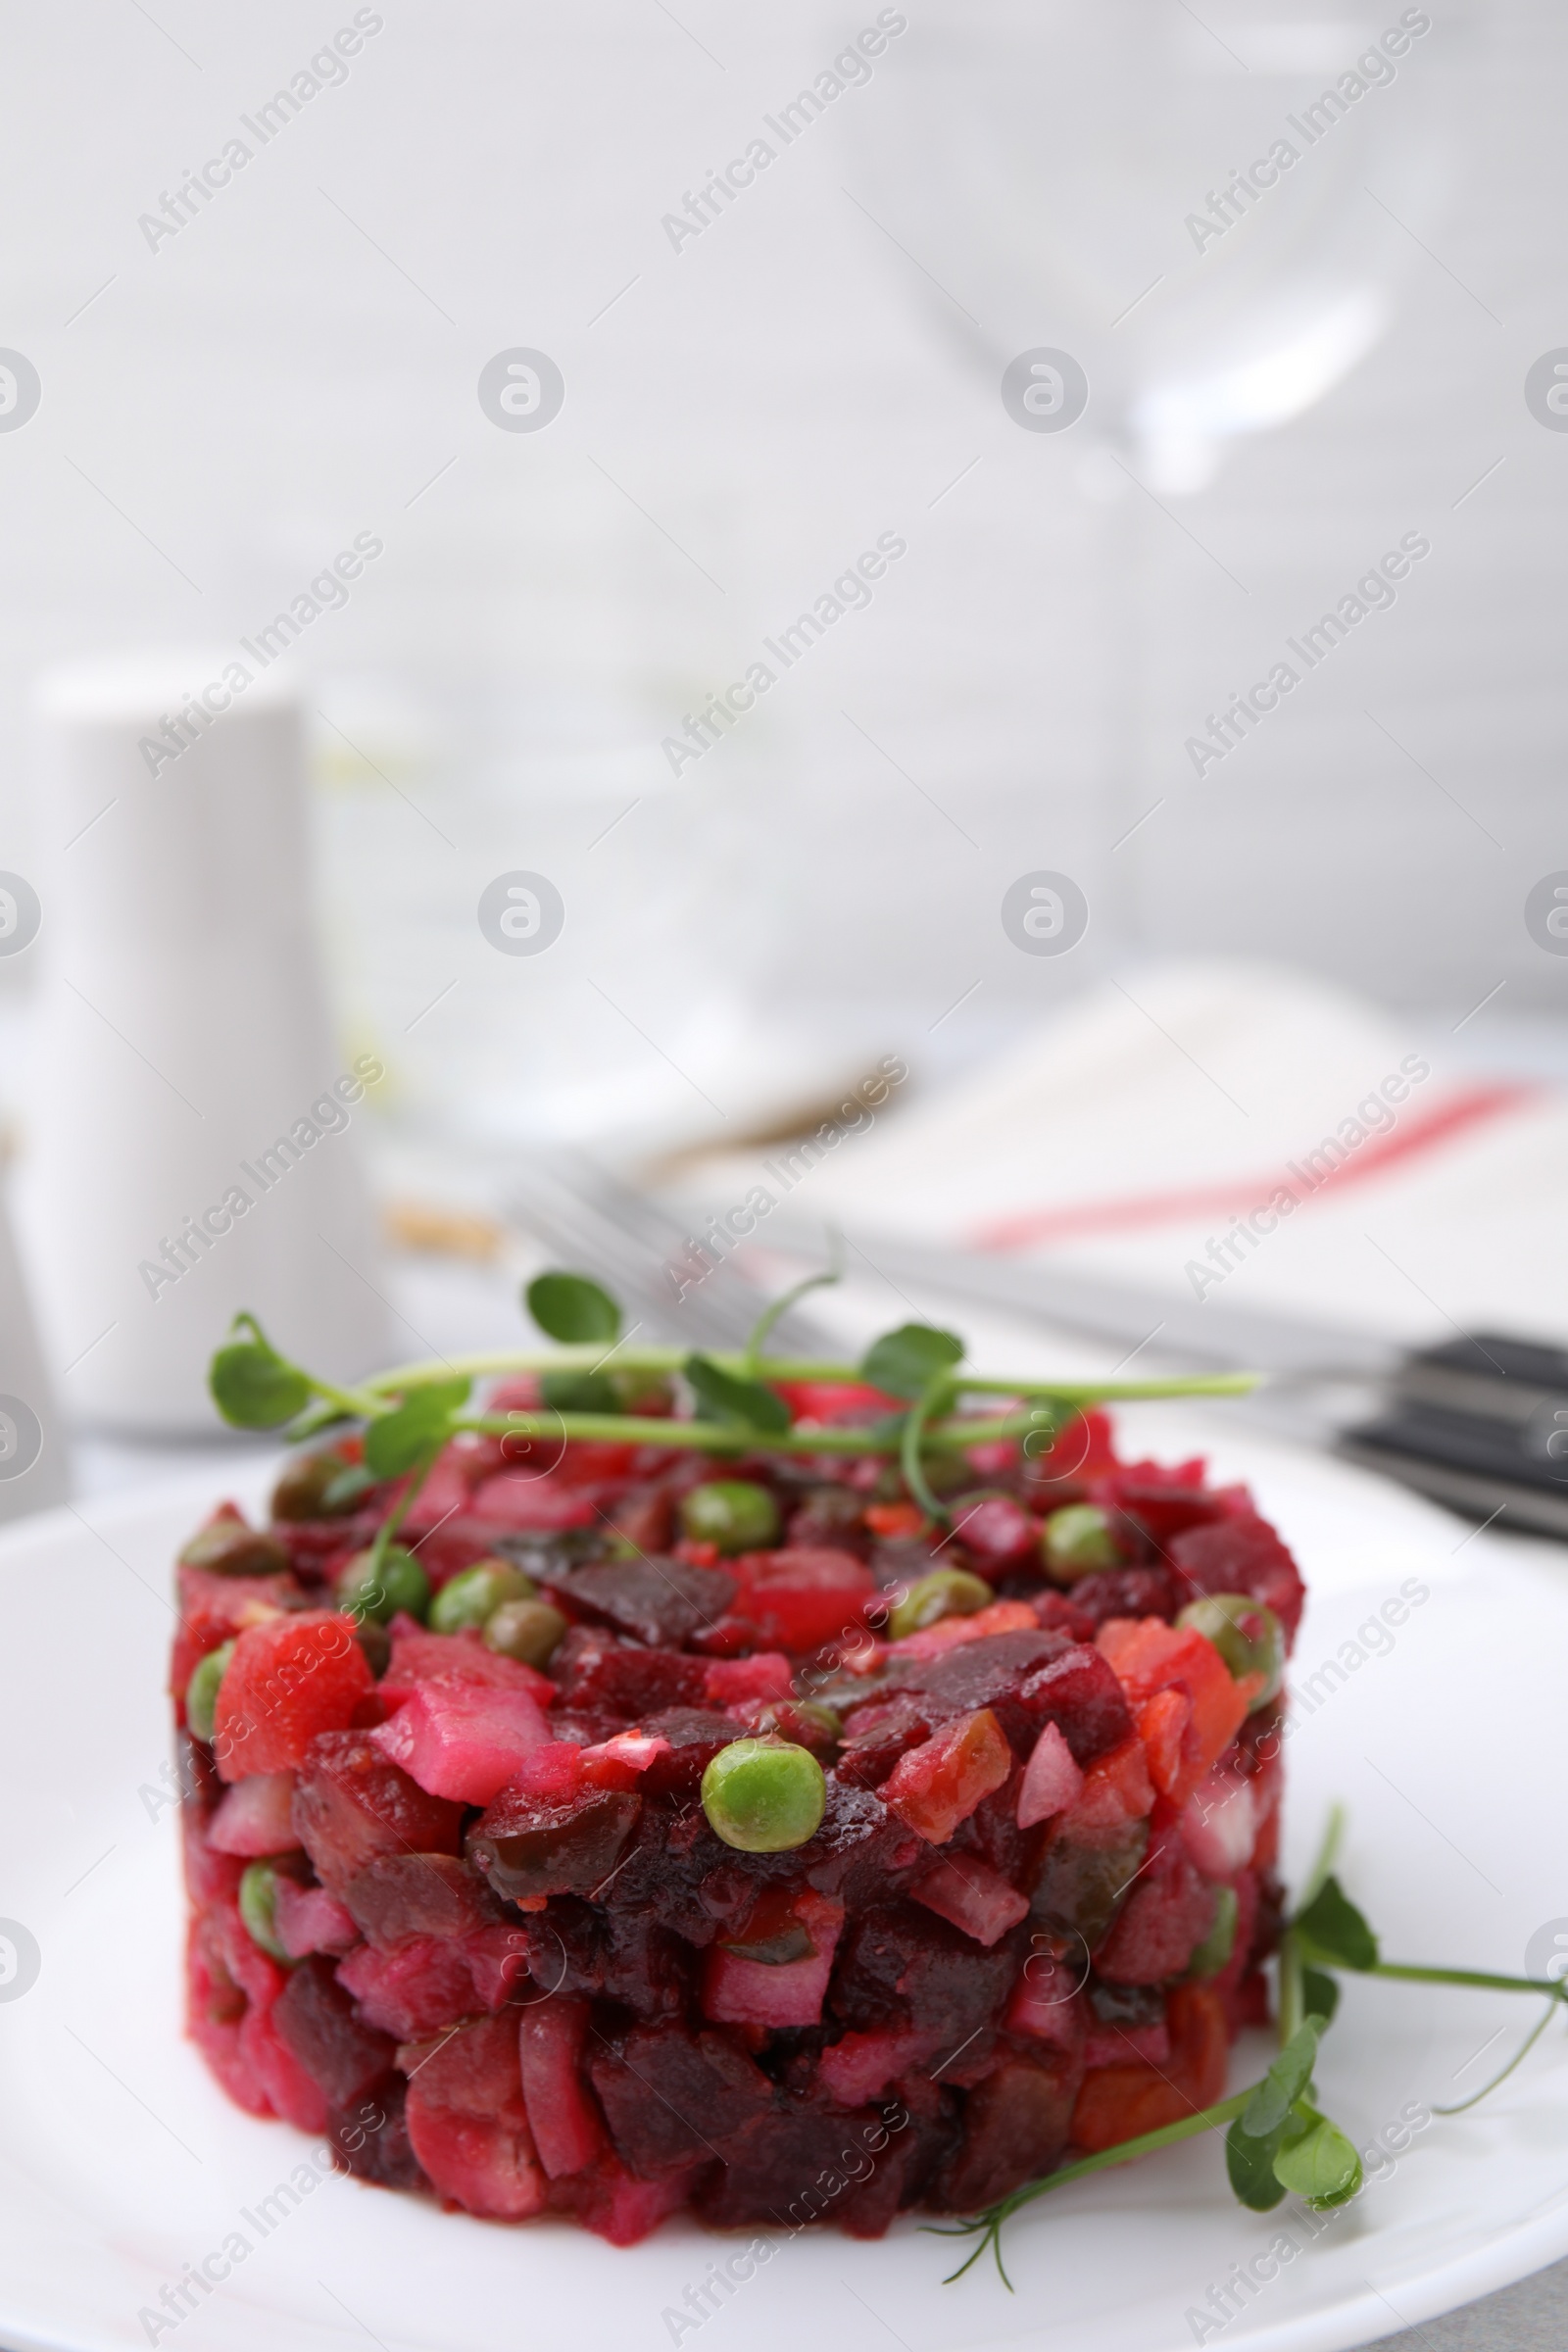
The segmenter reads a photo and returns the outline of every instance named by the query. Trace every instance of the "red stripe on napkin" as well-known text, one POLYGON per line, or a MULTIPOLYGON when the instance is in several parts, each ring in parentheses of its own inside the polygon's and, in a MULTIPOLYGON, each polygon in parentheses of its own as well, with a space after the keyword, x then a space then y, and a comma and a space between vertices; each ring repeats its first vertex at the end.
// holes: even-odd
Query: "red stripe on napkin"
POLYGON ((1265 1204, 1282 1189, 1303 1201, 1333 1188, 1362 1181, 1526 1102, 1545 1090, 1534 1084, 1514 1082, 1463 1089, 1384 1135, 1373 1135, 1361 1146, 1346 1146, 1331 1136, 1306 1150, 1321 1153, 1326 1143, 1344 1154, 1339 1163, 1318 1174, 1293 1162, 1270 1174, 1017 1214, 992 1222, 972 1235, 971 1247, 1000 1251, 1020 1250, 1033 1244, 1127 1230, 1265 1204))

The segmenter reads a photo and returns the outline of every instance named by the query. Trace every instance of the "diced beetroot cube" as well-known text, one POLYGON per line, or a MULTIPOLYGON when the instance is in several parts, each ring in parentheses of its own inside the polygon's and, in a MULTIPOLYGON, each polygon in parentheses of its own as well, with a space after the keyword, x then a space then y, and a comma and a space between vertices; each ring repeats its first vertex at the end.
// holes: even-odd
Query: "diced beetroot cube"
POLYGON ((304 1960, 291 1972, 271 2010, 271 2018, 277 2034, 300 2066, 318 2085, 330 2109, 345 2109, 390 2070, 396 2046, 391 2038, 362 2023, 356 2016, 349 1993, 336 1982, 329 1960, 318 1957, 304 1960))
POLYGON ((1088 1964, 1063 1945, 1061 1951, 1044 1948, 1033 1951, 1025 1962, 1007 2009, 1004 2021, 1008 2032, 1034 2039, 1045 2046, 1072 2053, 1082 2048, 1092 2020, 1082 1989, 1088 1964))
POLYGON ((849 1736, 841 1751, 836 1769, 839 1780, 862 1788, 880 1788, 901 1758, 931 1736, 933 1715, 920 1693, 908 1692, 854 1710, 847 1724, 849 1736))
POLYGON ((563 1600, 569 1614, 602 1623, 648 1645, 678 1648, 723 1616, 737 1591, 736 1579, 715 1567, 699 1567, 673 1558, 662 1561, 634 1559, 592 1563, 547 1579, 550 1596, 563 1600))
POLYGON ((589 2072, 617 2151, 628 2169, 646 2177, 685 2167, 712 2152, 712 2146, 771 2107, 773 2087, 752 2059, 724 2034, 710 2031, 694 2035, 674 2022, 635 2027, 618 2047, 598 2046, 589 2061, 589 2072))
POLYGON ((1244 1495, 1223 1520, 1177 1535, 1169 1546, 1169 1556, 1188 1593, 1242 1592, 1272 1608, 1284 1626, 1288 1642, 1294 1642, 1304 1600, 1304 1589, 1297 1566, 1273 1528, 1250 1508, 1244 1495))
POLYGON ((407 2084, 398 2075, 388 2074, 348 2109, 334 2114, 327 2132, 340 2167, 357 2178, 392 2189, 407 2191, 428 2189, 430 2185, 414 2154, 408 2138, 406 2115, 407 2084))
POLYGON ((706 1666, 705 1699, 709 1705, 721 1709, 750 1700, 787 1700, 794 1694, 791 1662, 782 1652, 761 1651, 743 1658, 713 1660, 706 1666))
POLYGON ((461 1849, 462 1809, 457 1803, 429 1795, 374 1745, 367 1734, 346 1732, 325 1736, 313 1743, 300 1772, 294 1806, 295 1827, 322 1884, 341 1898, 352 1880, 379 1855, 413 1851, 457 1854, 461 1849))
POLYGON ((488 1649, 476 1633, 452 1636, 429 1633, 404 1615, 393 1621, 390 1663, 377 1689, 396 1707, 421 1684, 437 1680, 526 1691, 542 1708, 554 1704, 558 1694, 553 1680, 526 1664, 488 1649))
MULTIPOLYGON (((469 1480, 462 1455, 455 1455, 450 1448, 439 1457, 427 1473, 416 1495, 404 1513, 400 1533, 405 1542, 419 1538, 467 1508, 469 1497, 469 1480)), ((404 1484, 392 1491, 395 1497, 401 1499, 404 1484)))
POLYGON ((474 1988, 475 2005, 493 2013, 516 1997, 530 1971, 530 1948, 526 1932, 503 1922, 465 1933, 461 1943, 474 1988))
POLYGON ((1033 1596, 1031 1605, 1043 1630, 1060 1632, 1075 1643, 1092 1643, 1097 1624, 1091 1615, 1077 1607, 1065 1592, 1047 1590, 1033 1596))
POLYGON ((321 2089, 278 2033, 273 2011, 252 2007, 239 2027, 239 2045, 273 2114, 310 2133, 324 2130, 330 2109, 321 2089))
POLYGON ((1095 1962, 1100 1974, 1115 1983, 1152 1985, 1181 1973, 1213 1923, 1215 1899, 1212 1886, 1200 1877, 1177 1839, 1162 1842, 1133 1887, 1095 1962))
POLYGON ((281 1875, 275 1881, 273 1922, 277 1937, 291 1957, 300 1958, 313 1952, 340 1955, 349 1951, 361 1936, 349 1910, 323 1887, 303 1887, 281 1875))
POLYGON ((347 1883, 342 1899, 360 1931, 370 1943, 383 1948, 416 1936, 455 1937, 495 1923, 502 1915, 484 1883, 466 1861, 444 1854, 400 1853, 378 1857, 347 1883))
POLYGON ((1051 1446, 1036 1455, 1025 1453, 1024 1492, 1036 1508, 1047 1512, 1070 1501, 1082 1499, 1091 1481, 1116 1465, 1111 1418, 1103 1408, 1095 1407, 1075 1413, 1057 1432, 1051 1446))
POLYGON ((848 2033, 821 2052, 817 2069, 818 2079, 834 2102, 845 2107, 855 2107, 879 2098, 889 2085, 932 2057, 941 2034, 907 2027, 848 2033))
POLYGON ((1170 1627, 1157 1619, 1112 1620, 1102 1626, 1097 1642, 1135 1709, 1141 1709, 1157 1693, 1174 1688, 1191 1701, 1192 1716, 1182 1735, 1180 1772, 1161 1791, 1182 1805, 1227 1747, 1246 1718, 1250 1692, 1233 1679, 1214 1645, 1194 1629, 1170 1627))
POLYGON ((272 2112, 270 2096, 257 2070, 252 2052, 241 2042, 241 2027, 251 2009, 253 1996, 268 2006, 282 1984, 282 1972, 251 1942, 232 1904, 216 1904, 192 1920, 187 1945, 186 1995, 186 2028, 224 2089, 246 2111, 263 2116, 272 2112))
POLYGON ((690 2171, 674 2172, 653 2180, 641 2180, 626 2170, 612 2151, 607 2151, 585 2179, 572 2207, 581 2224, 618 2248, 640 2243, 665 2218, 685 2204, 693 2179, 690 2171))
POLYGON ((472 1978, 464 1950, 460 1942, 427 1936, 411 1939, 385 1951, 363 1945, 338 1964, 337 1981, 352 1994, 364 2023, 406 2041, 436 2033, 472 2013, 476 2005, 472 1978))
POLYGON ((783 1381, 772 1384, 788 1404, 797 1422, 804 1421, 818 1428, 845 1424, 858 1427, 901 1408, 899 1401, 864 1384, 801 1381, 783 1381))
POLYGON ((199 1911, 215 1901, 234 1900, 245 1865, 244 1858, 218 1853, 207 1841, 203 1817, 194 1802, 182 1805, 180 1826, 184 1881, 193 1906, 199 1911))
POLYGON ((597 1525, 599 1516, 591 1495, 558 1474, 534 1476, 519 1471, 490 1478, 479 1486, 469 1507, 478 1518, 512 1529, 533 1532, 551 1532, 597 1525))
POLYGON ((1069 2142, 1081 2071, 1076 2061, 1061 2057, 1008 2058, 966 2095, 962 2146, 943 2175, 932 2201, 937 2210, 972 2213, 1054 2168, 1069 2142))
POLYGON ((660 1710, 677 1705, 700 1706, 705 1698, 708 1665, 703 1659, 671 1650, 623 1643, 598 1629, 580 1628, 567 1635, 553 1662, 562 1702, 575 1709, 600 1710, 639 1723, 660 1710))
POLYGON ((583 1787, 582 1759, 584 1750, 574 1740, 552 1740, 532 1751, 523 1760, 509 1791, 517 1798, 553 1802, 565 1802, 575 1797, 583 1787))
POLYGON ((207 1841, 218 1852, 248 1857, 271 1856, 298 1848, 300 1840, 293 1828, 292 1814, 295 1775, 291 1770, 260 1775, 236 1783, 225 1793, 207 1826, 207 1841))
POLYGON ((572 1892, 591 1895, 614 1868, 634 1829, 643 1804, 637 1793, 583 1788, 575 1797, 557 1801, 532 1797, 510 1788, 489 1807, 467 1839, 470 1857, 498 1894, 507 1900, 572 1892))
POLYGON ((696 1795, 702 1777, 712 1757, 736 1739, 736 1725, 728 1716, 701 1708, 674 1707, 662 1710, 647 1719, 646 1730, 662 1741, 662 1751, 651 1759, 642 1787, 646 1793, 689 1798, 696 1795))
POLYGON ((1168 1997, 1167 2014, 1171 2037, 1171 2056, 1161 2068, 1138 2061, 1102 2067, 1085 2076, 1072 2118, 1072 2140, 1085 2152, 1096 2152, 1167 2126, 1217 2101, 1224 2094, 1228 2042, 1224 2002, 1210 1988, 1200 1984, 1177 1984, 1168 1997))
POLYGON ((997 1601, 967 1617, 957 1616, 939 1620, 937 1624, 889 1643, 890 1654, 920 1660, 935 1659, 952 1650, 1003 1634, 1038 1631, 1038 1624, 1033 1605, 1019 1600, 997 1601))
POLYGON ((171 1689, 178 1724, 184 1722, 184 1694, 191 1674, 203 1656, 250 1626, 302 1603, 305 1593, 294 1576, 285 1570, 258 1577, 232 1577, 181 1564, 175 1572, 181 1616, 172 1654, 171 1689))
POLYGON ((558 1995, 526 2005, 521 2012, 519 2049, 522 2092, 539 2160, 551 2180, 576 2174, 595 2161, 608 2146, 603 2126, 584 2082, 583 2056, 589 2031, 589 2005, 586 2000, 558 1995))
POLYGON ((1046 1722, 1025 1768, 1019 1788, 1016 1817, 1019 1827, 1028 1828, 1075 1804, 1082 1792, 1085 1779, 1056 1721, 1046 1722))
POLYGON ((1119 1682, 1103 1656, 1092 1644, 1078 1644, 1039 1668, 1024 1685, 1022 1698, 1035 1721, 1052 1721, 1058 1726, 1075 1761, 1083 1767, 1128 1739, 1133 1729, 1132 1714, 1119 1682))
POLYGON ((594 1788, 635 1791, 649 1772, 671 1753, 671 1742, 660 1735, 634 1731, 613 1734, 610 1740, 580 1750, 580 1771, 583 1782, 594 1788))
POLYGON ((913 1898, 955 1925, 988 1948, 1029 1912, 1029 1900, 978 1855, 965 1854, 939 1862, 908 1889, 913 1898))
POLYGON ((1095 1630, 1112 1618, 1157 1618, 1168 1623, 1173 1621, 1188 1592, 1176 1573, 1159 1564, 1100 1570, 1079 1578, 1072 1588, 1073 1603, 1090 1618, 1095 1630))
POLYGON ((405 2112, 412 2148, 436 2190, 480 2217, 516 2220, 542 2210, 548 2185, 535 2154, 522 2094, 515 2031, 509 2020, 498 2018, 465 2027, 413 2071, 405 2112))
POLYGON ((850 1552, 827 1546, 789 1546, 741 1556, 730 1563, 741 1586, 732 1613, 746 1622, 754 1644, 799 1654, 810 1651, 859 1625, 864 1606, 876 1596, 877 1587, 868 1569, 850 1552))
MULTIPOLYGON (((880 2032, 909 2030, 929 2035, 945 2057, 969 2043, 983 2070, 988 2044, 983 2031, 998 2024, 1018 1972, 1017 1931, 990 1948, 981 1947, 942 1918, 911 1902, 894 1899, 857 1913, 852 1906, 829 1997, 830 2007, 852 2030, 880 2032)), ((945 2071, 945 2083, 961 2078, 945 2071)))
POLYGON ((374 1743, 429 1793, 466 1803, 487 1804, 514 1777, 524 1757, 551 1739, 544 1715, 526 1691, 466 1684, 422 1683, 391 1718, 368 1735, 374 1743))
POLYGON ((1155 2067, 1167 2064, 1171 2054, 1170 2033, 1166 2022, 1162 2018, 1147 2023, 1122 2026, 1095 2026, 1089 2032, 1082 2048, 1086 2068, 1095 2068, 1139 2059, 1155 2067))
POLYGON ((1001 1494, 959 1499, 954 1506, 954 1531, 959 1543, 975 1560, 982 1574, 994 1576, 1039 1560, 1040 1523, 1011 1495, 1001 1494))
POLYGON ((986 1797, 1004 1785, 1012 1770, 1012 1750, 994 1713, 986 1707, 955 1721, 902 1758, 881 1789, 882 1801, 910 1829, 932 1844, 944 1844, 986 1797))
POLYGON ((776 2029, 808 2027, 818 2023, 845 1916, 844 1905, 806 1888, 764 1898, 741 1930, 709 1947, 702 1995, 704 2013, 715 2022, 776 2029), (808 1946, 798 1957, 764 1958, 730 1946, 753 1946, 760 1956, 772 1938, 781 1954, 793 1949, 788 1928, 795 1926, 808 1946))
POLYGON ((229 1782, 301 1765, 312 1740, 321 1733, 348 1728, 359 1702, 374 1688, 373 1677, 348 1618, 330 1610, 292 1613, 241 1632, 218 1693, 213 1750, 220 1776, 229 1782))

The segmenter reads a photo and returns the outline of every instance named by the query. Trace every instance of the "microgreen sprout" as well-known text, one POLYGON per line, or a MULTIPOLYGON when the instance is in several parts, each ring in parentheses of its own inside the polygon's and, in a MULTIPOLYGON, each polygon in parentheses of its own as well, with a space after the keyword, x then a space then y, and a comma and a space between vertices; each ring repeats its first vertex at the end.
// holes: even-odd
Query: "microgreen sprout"
POLYGON ((1303 1883, 1300 1901, 1282 1932, 1278 1960, 1280 2054, 1259 2082, 1178 2121, 1065 2166, 1011 2192, 973 2218, 934 2229, 932 2234, 976 2236, 976 2245, 947 2282, 962 2278, 989 2248, 1004 2283, 1011 2289, 1002 2253, 1002 2230, 1017 2210, 1053 2189, 1225 2125, 1227 2177, 1239 2202, 1254 2211, 1269 2211, 1290 2191, 1315 2210, 1330 2211, 1350 2201, 1362 2187, 1362 2167, 1352 2141, 1318 2106, 1312 2080, 1319 2044, 1340 2004, 1335 1970, 1406 1982, 1545 1994, 1547 2009, 1511 2060, 1485 2088, 1458 2106, 1434 2109, 1435 2114, 1455 2115, 1474 2105, 1509 2076, 1533 2047, 1556 2008, 1568 2002, 1568 1984, 1482 1972, 1383 1961, 1377 1937, 1333 1872, 1345 1820, 1335 1807, 1317 1859, 1303 1883))

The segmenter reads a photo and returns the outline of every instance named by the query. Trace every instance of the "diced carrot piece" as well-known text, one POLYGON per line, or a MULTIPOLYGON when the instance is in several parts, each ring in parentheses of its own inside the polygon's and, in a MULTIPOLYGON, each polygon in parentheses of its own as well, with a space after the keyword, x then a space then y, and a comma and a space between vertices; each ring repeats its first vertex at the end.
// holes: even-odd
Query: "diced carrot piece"
POLYGON ((985 1707, 954 1721, 929 1740, 903 1755, 880 1791, 885 1804, 911 1830, 931 1843, 944 1844, 986 1797, 1004 1786, 1012 1771, 1011 1747, 994 1713, 985 1707))
POLYGON ((1111 1619, 1100 1628, 1096 1644, 1109 1663, 1136 1710, 1166 1689, 1181 1688, 1192 1703, 1192 1718, 1183 1740, 1182 1771, 1165 1793, 1183 1804, 1228 1746, 1245 1719, 1250 1695, 1245 1686, 1234 1681, 1216 1647, 1195 1629, 1172 1627, 1157 1619, 1111 1619))
POLYGON ((1161 2068, 1143 2062, 1120 2063, 1095 2069, 1086 2076, 1074 2109, 1072 2142, 1088 2152, 1098 2152, 1178 2121, 1217 2101, 1224 2093, 1228 2059, 1228 2034, 1223 1999, 1202 1984, 1177 1984, 1168 1996, 1167 2017, 1172 2045, 1170 2060, 1161 2068))
POLYGON ((1193 1715, 1192 1702, 1184 1691, 1173 1688, 1158 1691, 1143 1705, 1137 1716, 1138 1733, 1146 1751, 1151 1777, 1159 1792, 1169 1795, 1181 1783, 1183 1768, 1183 1740, 1193 1715))

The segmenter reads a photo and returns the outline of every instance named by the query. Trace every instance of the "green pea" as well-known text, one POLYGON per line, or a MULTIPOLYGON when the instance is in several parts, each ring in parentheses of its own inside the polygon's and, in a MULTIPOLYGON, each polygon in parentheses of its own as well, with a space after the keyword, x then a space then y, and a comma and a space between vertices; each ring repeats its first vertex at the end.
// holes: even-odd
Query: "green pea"
POLYGON ((181 1549, 179 1563, 222 1575, 259 1577, 276 1573, 290 1566, 289 1553, 276 1538, 238 1519, 219 1518, 197 1533, 181 1549))
POLYGON ((1066 1585, 1091 1572, 1117 1565, 1120 1556, 1109 1517, 1104 1511, 1091 1504, 1071 1504, 1053 1512, 1044 1523, 1041 1542, 1043 1562, 1050 1577, 1066 1585))
POLYGON ((821 1764, 807 1748, 772 1738, 737 1740, 719 1751, 710 1762, 701 1781, 701 1799, 709 1824, 725 1843, 741 1851, 763 1853, 791 1850, 807 1843, 820 1824, 825 1807, 825 1780, 821 1764))
POLYGON ((449 1580, 431 1601, 428 1620, 432 1630, 448 1635, 469 1628, 479 1628, 506 1601, 533 1598, 538 1589, 531 1579, 500 1559, 484 1559, 449 1580))
POLYGON ((238 1905, 242 1921, 252 1939, 266 1953, 286 1965, 292 1965, 292 1959, 278 1939, 274 1920, 277 1874, 274 1865, 267 1861, 256 1861, 247 1866, 241 1878, 238 1892, 238 1905))
POLYGON ((214 1735, 216 1704, 219 1688, 236 1643, 231 1639, 204 1656, 192 1673, 186 1686, 185 1706, 187 1726, 193 1738, 210 1744, 214 1735))
POLYGON ((307 1521, 352 1510, 360 1494, 376 1483, 361 1465, 347 1463, 341 1454, 331 1449, 296 1454, 285 1465, 274 1486, 271 1500, 272 1518, 281 1521, 307 1521))
POLYGON ((780 1534, 780 1515, 774 1498, 767 1489, 747 1480, 707 1481, 691 1490, 681 1500, 680 1515, 683 1532, 689 1539, 713 1544, 720 1552, 733 1554, 771 1546, 780 1534))
POLYGON ((338 1606, 352 1615, 387 1624, 400 1609, 422 1621, 430 1600, 430 1586, 424 1570, 412 1552, 399 1545, 389 1544, 378 1564, 372 1547, 355 1553, 337 1579, 336 1593, 338 1606))
POLYGON ((1188 1974, 1195 1979, 1207 1979, 1220 1972, 1231 1958, 1234 1946, 1239 1913, 1238 1896, 1230 1886, 1220 1886, 1215 1890, 1215 1907, 1213 1921, 1206 1935, 1191 1956, 1188 1974))
POLYGON ((524 1597, 506 1600, 484 1621, 483 1634, 485 1644, 493 1650, 543 1670, 569 1628, 565 1615, 544 1600, 524 1597))
POLYGON ((831 1756, 843 1740, 842 1718, 832 1707, 810 1700, 789 1699, 767 1702, 751 1720, 755 1737, 776 1736, 808 1747, 814 1753, 831 1756))
POLYGON ((1258 1672, 1264 1679, 1248 1711, 1255 1712, 1278 1694, 1284 1680, 1286 1653, 1284 1633, 1279 1619, 1269 1607, 1246 1595, 1225 1593, 1208 1595, 1192 1602, 1178 1614, 1177 1625, 1199 1631, 1218 1649, 1235 1681, 1258 1672))
POLYGON ((949 1617, 970 1615, 990 1605, 995 1597, 993 1588, 977 1575, 956 1568, 943 1568, 930 1573, 916 1582, 891 1611, 888 1628, 890 1639, 902 1639, 949 1617))
MULTIPOLYGON (((921 1451, 921 1470, 930 1493, 942 1499, 973 1488, 975 1472, 962 1453, 933 1447, 921 1451)), ((871 1494, 862 1499, 882 1502, 911 1499, 910 1491, 901 1469, 890 1462, 880 1474, 871 1494)))

